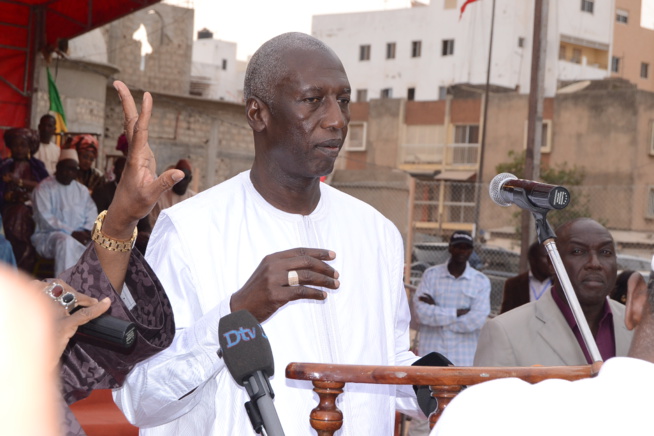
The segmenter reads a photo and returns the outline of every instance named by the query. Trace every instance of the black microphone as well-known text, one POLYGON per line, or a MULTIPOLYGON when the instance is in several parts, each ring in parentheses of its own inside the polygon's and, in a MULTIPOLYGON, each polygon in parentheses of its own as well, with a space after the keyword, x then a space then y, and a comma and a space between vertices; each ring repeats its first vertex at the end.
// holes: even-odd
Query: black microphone
MULTIPOLYGON (((101 346, 105 348, 116 349, 120 349, 126 351, 134 346, 136 338, 136 327, 133 322, 114 317, 105 313, 94 319, 78 327, 75 336, 95 345, 101 346)), ((83 306, 77 306, 69 313, 73 313, 83 308, 83 306)))
POLYGON ((223 358, 227 368, 237 384, 245 387, 251 401, 245 403, 245 407, 255 432, 262 435, 262 426, 268 436, 285 436, 273 403, 274 393, 270 385, 269 379, 274 373, 274 361, 271 347, 267 337, 261 326, 253 316, 246 310, 240 310, 221 318, 219 322, 219 341, 223 358))
MULTIPOLYGON (((414 392, 416 393, 417 401, 420 408, 427 418, 432 412, 437 409, 438 405, 437 399, 431 396, 431 388, 427 385, 413 385, 414 392)), ((411 366, 443 367, 454 366, 452 362, 440 353, 436 352, 431 352, 414 362, 411 366)))
POLYGON ((489 186, 489 193, 492 200, 498 205, 505 207, 515 204, 524 209, 532 211, 542 210, 563 209, 570 203, 570 194, 568 190, 561 186, 552 185, 528 180, 519 179, 511 173, 501 173, 494 177, 489 186))

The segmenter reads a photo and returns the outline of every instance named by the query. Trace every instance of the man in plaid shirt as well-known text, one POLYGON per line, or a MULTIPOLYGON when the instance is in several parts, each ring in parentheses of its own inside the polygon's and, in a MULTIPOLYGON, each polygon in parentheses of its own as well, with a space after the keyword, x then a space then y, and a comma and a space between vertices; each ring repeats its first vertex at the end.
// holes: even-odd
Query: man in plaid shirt
POLYGON ((480 330, 490 313, 490 281, 485 275, 471 267, 468 262, 473 250, 473 240, 469 232, 457 231, 451 235, 449 246, 450 258, 446 264, 434 266, 425 271, 413 301, 419 324, 419 341, 418 352, 421 356, 433 351, 443 354, 456 366, 472 366, 480 330))

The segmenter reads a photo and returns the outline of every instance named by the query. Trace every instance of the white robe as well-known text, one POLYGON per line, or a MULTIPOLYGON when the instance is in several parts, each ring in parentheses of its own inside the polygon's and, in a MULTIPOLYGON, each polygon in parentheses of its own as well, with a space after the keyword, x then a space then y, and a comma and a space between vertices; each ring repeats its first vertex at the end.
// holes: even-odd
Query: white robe
MULTIPOLYGON (((335 251, 337 258, 329 263, 339 272, 341 285, 338 290, 323 289, 330 294, 325 301, 302 300, 288 303, 262 324, 271 343, 275 362, 275 376, 270 380, 276 396, 274 403, 287 436, 305 436, 313 433, 309 423, 309 412, 318 404, 311 383, 285 379, 285 368, 289 362, 327 362, 376 365, 409 365, 417 359, 409 350, 409 310, 403 283, 403 244, 397 229, 371 206, 321 183, 321 199, 314 212, 307 216, 284 213, 269 204, 256 192, 246 172, 162 212, 153 231, 146 257, 161 280, 172 303, 177 331, 172 347, 134 367, 122 389, 114 392, 114 398, 129 420, 140 427, 143 435, 254 435, 243 405, 249 399, 245 390, 236 384, 219 357, 218 324, 221 317, 230 313, 230 295, 242 287, 266 255, 297 247, 323 248, 335 251)), ((410 385, 399 389, 391 385, 348 384, 337 405, 344 413, 343 435, 392 435, 396 393, 409 397, 413 395, 410 385)))
POLYGON ((37 227, 31 238, 33 244, 39 255, 55 260, 55 271, 56 276, 75 264, 87 248, 71 236, 74 231, 91 230, 98 214, 96 206, 85 186, 74 180, 68 185, 64 185, 58 182, 54 176, 49 176, 40 183, 32 193, 33 215, 37 227))
POLYGON ((54 142, 47 143, 49 144, 41 143, 39 149, 34 156, 35 157, 43 162, 47 171, 49 175, 54 175, 61 151, 60 147, 54 142))

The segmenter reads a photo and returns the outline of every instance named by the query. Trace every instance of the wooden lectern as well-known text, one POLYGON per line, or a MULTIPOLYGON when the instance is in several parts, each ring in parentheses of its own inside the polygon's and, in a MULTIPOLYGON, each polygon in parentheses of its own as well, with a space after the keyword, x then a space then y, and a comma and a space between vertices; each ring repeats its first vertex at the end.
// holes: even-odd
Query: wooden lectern
POLYGON ((533 384, 546 379, 557 378, 571 381, 596 376, 603 362, 597 362, 591 365, 579 366, 536 367, 429 367, 407 366, 377 366, 299 363, 290 363, 286 369, 286 377, 290 379, 313 381, 314 391, 319 395, 319 404, 310 414, 311 427, 316 430, 318 436, 331 436, 343 425, 343 414, 336 406, 336 398, 341 394, 346 383, 388 384, 407 385, 429 385, 433 396, 438 400, 438 407, 430 416, 430 427, 434 426, 439 416, 450 401, 466 386, 500 378, 516 377, 533 384))

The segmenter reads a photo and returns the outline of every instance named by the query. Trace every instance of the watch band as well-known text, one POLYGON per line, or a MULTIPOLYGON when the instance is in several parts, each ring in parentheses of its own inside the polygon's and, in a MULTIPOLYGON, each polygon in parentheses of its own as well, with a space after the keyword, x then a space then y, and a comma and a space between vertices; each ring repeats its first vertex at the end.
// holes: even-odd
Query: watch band
POLYGON ((129 252, 133 249, 138 233, 137 227, 135 228, 132 237, 128 240, 119 240, 105 235, 102 231, 102 226, 107 212, 106 210, 101 212, 95 220, 92 232, 91 239, 104 248, 111 251, 129 252))

